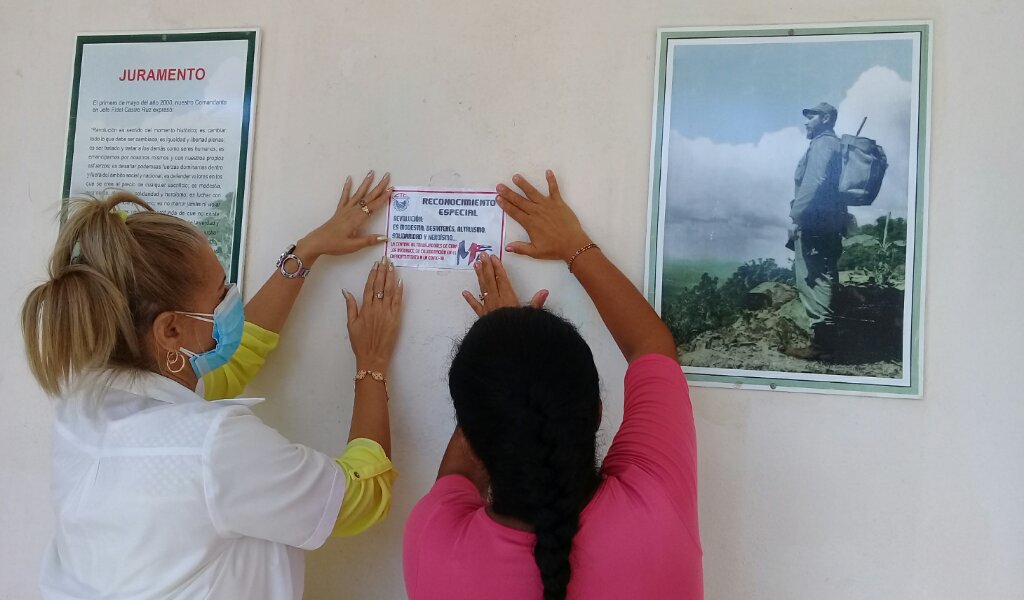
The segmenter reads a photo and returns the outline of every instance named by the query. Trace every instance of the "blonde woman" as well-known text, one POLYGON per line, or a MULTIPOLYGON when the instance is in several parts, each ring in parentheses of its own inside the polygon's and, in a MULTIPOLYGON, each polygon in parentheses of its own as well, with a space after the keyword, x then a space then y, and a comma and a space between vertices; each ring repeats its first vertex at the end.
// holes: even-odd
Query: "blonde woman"
POLYGON ((383 241, 382 237, 359 235, 359 226, 389 198, 388 175, 375 185, 371 171, 354 192, 349 178, 336 211, 324 224, 284 251, 271 277, 243 309, 236 287, 226 284, 223 270, 204 234, 186 221, 153 211, 147 203, 128 193, 74 202, 51 259, 48 280, 30 293, 23 308, 23 329, 31 370, 45 392, 56 397, 52 471, 56 532, 44 559, 41 587, 45 598, 156 598, 299 599, 303 590, 303 551, 321 546, 330 534, 354 535, 387 516, 395 472, 391 467, 386 378, 399 324, 403 290, 389 263, 375 262, 367 279, 361 305, 346 291, 349 336, 356 361, 354 408, 347 447, 339 459, 287 440, 251 413, 252 400, 205 401, 204 397, 238 394, 273 347, 307 275, 320 256, 348 254, 383 241))

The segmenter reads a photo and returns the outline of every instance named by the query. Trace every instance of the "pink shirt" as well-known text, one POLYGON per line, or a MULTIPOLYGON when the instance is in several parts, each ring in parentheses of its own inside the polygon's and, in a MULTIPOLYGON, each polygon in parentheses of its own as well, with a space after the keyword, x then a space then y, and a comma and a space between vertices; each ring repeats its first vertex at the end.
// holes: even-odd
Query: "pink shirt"
MULTIPOLYGON (((583 513, 571 556, 572 575, 568 598, 590 600, 613 599, 703 599, 702 556, 698 529, 695 431, 686 381, 677 362, 661 355, 647 355, 634 360, 626 372, 624 420, 602 465, 603 482, 583 513)), ((539 571, 533 558, 534 535, 498 524, 485 513, 485 503, 469 480, 457 474, 441 478, 413 510, 406 525, 403 555, 406 586, 411 600, 509 599, 532 600, 543 597, 539 571)))

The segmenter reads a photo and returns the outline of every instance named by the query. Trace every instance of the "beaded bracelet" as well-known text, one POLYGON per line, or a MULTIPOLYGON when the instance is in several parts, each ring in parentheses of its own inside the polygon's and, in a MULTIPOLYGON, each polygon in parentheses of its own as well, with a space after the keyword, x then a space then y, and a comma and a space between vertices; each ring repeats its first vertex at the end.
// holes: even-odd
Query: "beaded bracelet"
POLYGON ((386 395, 390 396, 385 376, 380 371, 358 370, 353 378, 354 383, 363 380, 368 376, 373 380, 384 384, 386 395))
POLYGON ((583 253, 590 249, 599 248, 596 243, 589 243, 576 251, 573 255, 568 261, 567 266, 570 273, 572 272, 572 266, 574 261, 583 253))

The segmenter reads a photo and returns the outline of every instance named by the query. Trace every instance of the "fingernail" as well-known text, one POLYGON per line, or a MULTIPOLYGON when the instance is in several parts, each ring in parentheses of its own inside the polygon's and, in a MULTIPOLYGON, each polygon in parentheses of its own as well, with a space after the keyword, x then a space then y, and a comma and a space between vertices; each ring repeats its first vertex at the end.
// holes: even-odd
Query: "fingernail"
POLYGON ((347 290, 348 289, 343 288, 342 290, 343 296, 348 297, 349 293, 347 290))
POLYGON ((351 176, 347 176, 346 179, 345 183, 347 184, 351 184, 351 176))
POLYGON ((478 270, 481 268, 481 264, 478 259, 473 263, 474 265, 474 269, 478 270))
POLYGON ((374 170, 371 169, 368 173, 366 177, 368 178, 372 178, 374 174, 374 170))
POLYGON ((394 270, 394 265, 389 260, 388 266, 388 270, 389 272, 393 272, 394 270))
POLYGON ((394 186, 389 186, 386 188, 386 192, 391 192, 394 190, 394 186))
POLYGON ((371 267, 371 271, 375 270, 378 268, 379 264, 376 260, 371 267))
POLYGON ((380 235, 376 236, 376 241, 381 242, 388 241, 388 237, 383 235, 380 235))
POLYGON ((505 251, 514 253, 513 247, 510 245, 509 245, 505 247, 505 251))
POLYGON ((496 190, 500 192, 500 191, 504 191, 508 188, 502 184, 499 184, 496 186, 496 190))
POLYGON ((397 285, 399 288, 403 287, 403 280, 401 279, 399 279, 397 283, 397 285))
POLYGON ((386 179, 390 177, 390 172, 386 172, 383 176, 382 179, 386 179))

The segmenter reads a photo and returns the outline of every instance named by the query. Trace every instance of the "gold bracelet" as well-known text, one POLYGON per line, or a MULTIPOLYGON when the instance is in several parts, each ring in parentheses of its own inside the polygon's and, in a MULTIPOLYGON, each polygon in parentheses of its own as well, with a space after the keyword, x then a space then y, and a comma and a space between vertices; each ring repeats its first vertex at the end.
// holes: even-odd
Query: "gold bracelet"
POLYGON ((596 243, 590 243, 577 250, 569 260, 567 264, 568 269, 571 274, 572 270, 572 266, 574 261, 583 253, 591 249, 595 248, 600 249, 596 243))
POLYGON ((358 382, 365 379, 368 376, 375 381, 383 383, 387 396, 389 394, 386 377, 382 373, 378 371, 362 370, 358 370, 353 379, 354 382, 358 382))

